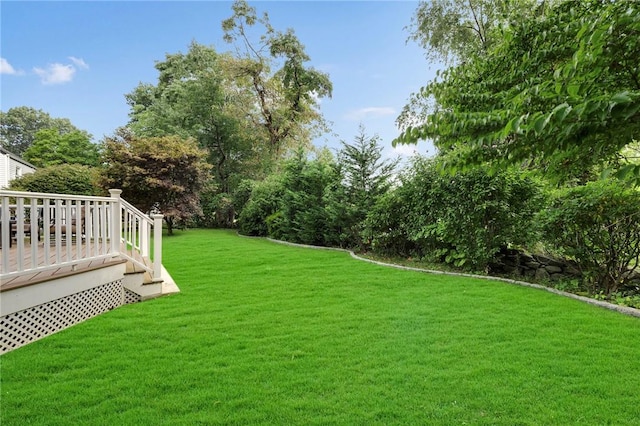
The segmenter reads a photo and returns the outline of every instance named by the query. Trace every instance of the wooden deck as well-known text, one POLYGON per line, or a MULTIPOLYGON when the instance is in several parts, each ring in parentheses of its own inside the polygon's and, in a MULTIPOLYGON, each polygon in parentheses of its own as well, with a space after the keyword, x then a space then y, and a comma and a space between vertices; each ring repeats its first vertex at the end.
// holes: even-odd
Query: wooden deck
MULTIPOLYGON (((67 248, 66 242, 62 241, 62 246, 60 262, 64 263, 73 262, 73 263, 52 268, 5 279, 0 282, 0 292, 76 274, 125 262, 119 255, 108 256, 109 250, 103 253, 104 247, 84 240, 79 246, 74 239, 67 248), (87 256, 87 251, 92 254, 107 255, 105 258, 81 260, 87 256)), ((58 264, 53 244, 48 251, 48 259, 46 263, 46 252, 43 241, 38 242, 38 257, 37 266, 53 265, 58 264)), ((26 238, 22 256, 23 265, 28 268, 32 267, 32 252, 30 239, 26 238)), ((19 258, 17 244, 13 244, 9 251, 9 271, 16 270, 19 258)), ((0 248, 0 257, 2 255, 4 248, 0 248)))

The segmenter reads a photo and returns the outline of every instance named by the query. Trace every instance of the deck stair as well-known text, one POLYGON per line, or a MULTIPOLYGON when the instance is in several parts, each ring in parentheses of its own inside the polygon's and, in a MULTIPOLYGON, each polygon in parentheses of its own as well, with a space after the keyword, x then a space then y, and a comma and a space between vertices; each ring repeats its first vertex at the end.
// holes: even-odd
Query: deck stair
MULTIPOLYGON (((152 277, 149 271, 128 260, 126 264, 126 268, 122 282, 125 292, 129 292, 128 297, 137 297, 142 301, 158 297, 179 292, 179 289, 166 269, 163 266, 160 277, 152 277)), ((146 257, 139 260, 148 265, 152 262, 146 257)))

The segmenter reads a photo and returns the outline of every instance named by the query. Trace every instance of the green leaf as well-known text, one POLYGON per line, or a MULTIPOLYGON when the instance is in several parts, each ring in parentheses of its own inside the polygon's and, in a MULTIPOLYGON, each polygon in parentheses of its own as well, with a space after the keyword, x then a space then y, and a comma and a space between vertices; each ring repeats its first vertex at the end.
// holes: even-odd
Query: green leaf
POLYGON ((569 95, 573 97, 577 97, 580 88, 580 84, 572 84, 568 86, 567 91, 569 95))
POLYGON ((628 103, 632 101, 632 99, 629 95, 629 91, 624 91, 626 92, 621 92, 616 94, 612 96, 611 101, 612 102, 618 104, 624 103, 628 103))
POLYGON ((458 260, 453 264, 457 267, 461 267, 465 264, 467 260, 464 258, 458 260))
POLYGON ((511 132, 515 133, 519 130, 519 125, 520 117, 513 117, 507 124, 503 130, 502 135, 502 137, 505 137, 511 133, 511 132))
POLYGON ((555 92, 556 94, 560 94, 562 91, 562 83, 558 82, 555 85, 555 92))
POLYGON ((552 111, 549 118, 553 117, 554 121, 558 124, 564 120, 571 110, 572 108, 569 104, 565 103, 556 106, 552 111))
POLYGON ((614 175, 617 178, 621 180, 625 180, 627 179, 639 170, 640 170, 640 165, 630 164, 629 164, 620 168, 614 175))
POLYGON ((546 124, 546 119, 545 115, 541 115, 536 118, 536 119, 533 124, 534 129, 537 134, 540 134, 544 128, 546 124))

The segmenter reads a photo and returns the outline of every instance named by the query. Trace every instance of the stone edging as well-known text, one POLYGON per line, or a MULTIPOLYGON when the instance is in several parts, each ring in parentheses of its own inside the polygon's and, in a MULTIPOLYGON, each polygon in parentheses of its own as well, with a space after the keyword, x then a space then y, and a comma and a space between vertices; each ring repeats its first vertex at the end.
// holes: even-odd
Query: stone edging
POLYGON ((603 308, 619 312, 623 314, 640 318, 640 310, 586 297, 563 291, 537 284, 505 278, 481 275, 432 270, 405 266, 382 262, 361 257, 357 255, 351 250, 329 247, 317 246, 293 243, 274 239, 266 237, 266 240, 280 244, 314 249, 340 251, 349 253, 352 258, 377 265, 412 271, 434 274, 446 275, 497 281, 543 290, 562 296, 570 298, 603 308))

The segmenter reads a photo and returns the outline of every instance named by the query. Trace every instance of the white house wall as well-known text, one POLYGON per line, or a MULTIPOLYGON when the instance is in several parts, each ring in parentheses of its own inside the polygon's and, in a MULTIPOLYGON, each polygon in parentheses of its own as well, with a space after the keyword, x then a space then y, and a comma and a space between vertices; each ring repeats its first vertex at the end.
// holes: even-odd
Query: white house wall
POLYGON ((8 187, 9 177, 10 163, 10 159, 9 155, 1 154, 0 157, 0 189, 8 187))
POLYGON ((0 154, 0 189, 8 187, 11 180, 26 174, 32 173, 37 169, 26 162, 20 161, 10 154, 3 151, 0 154))

